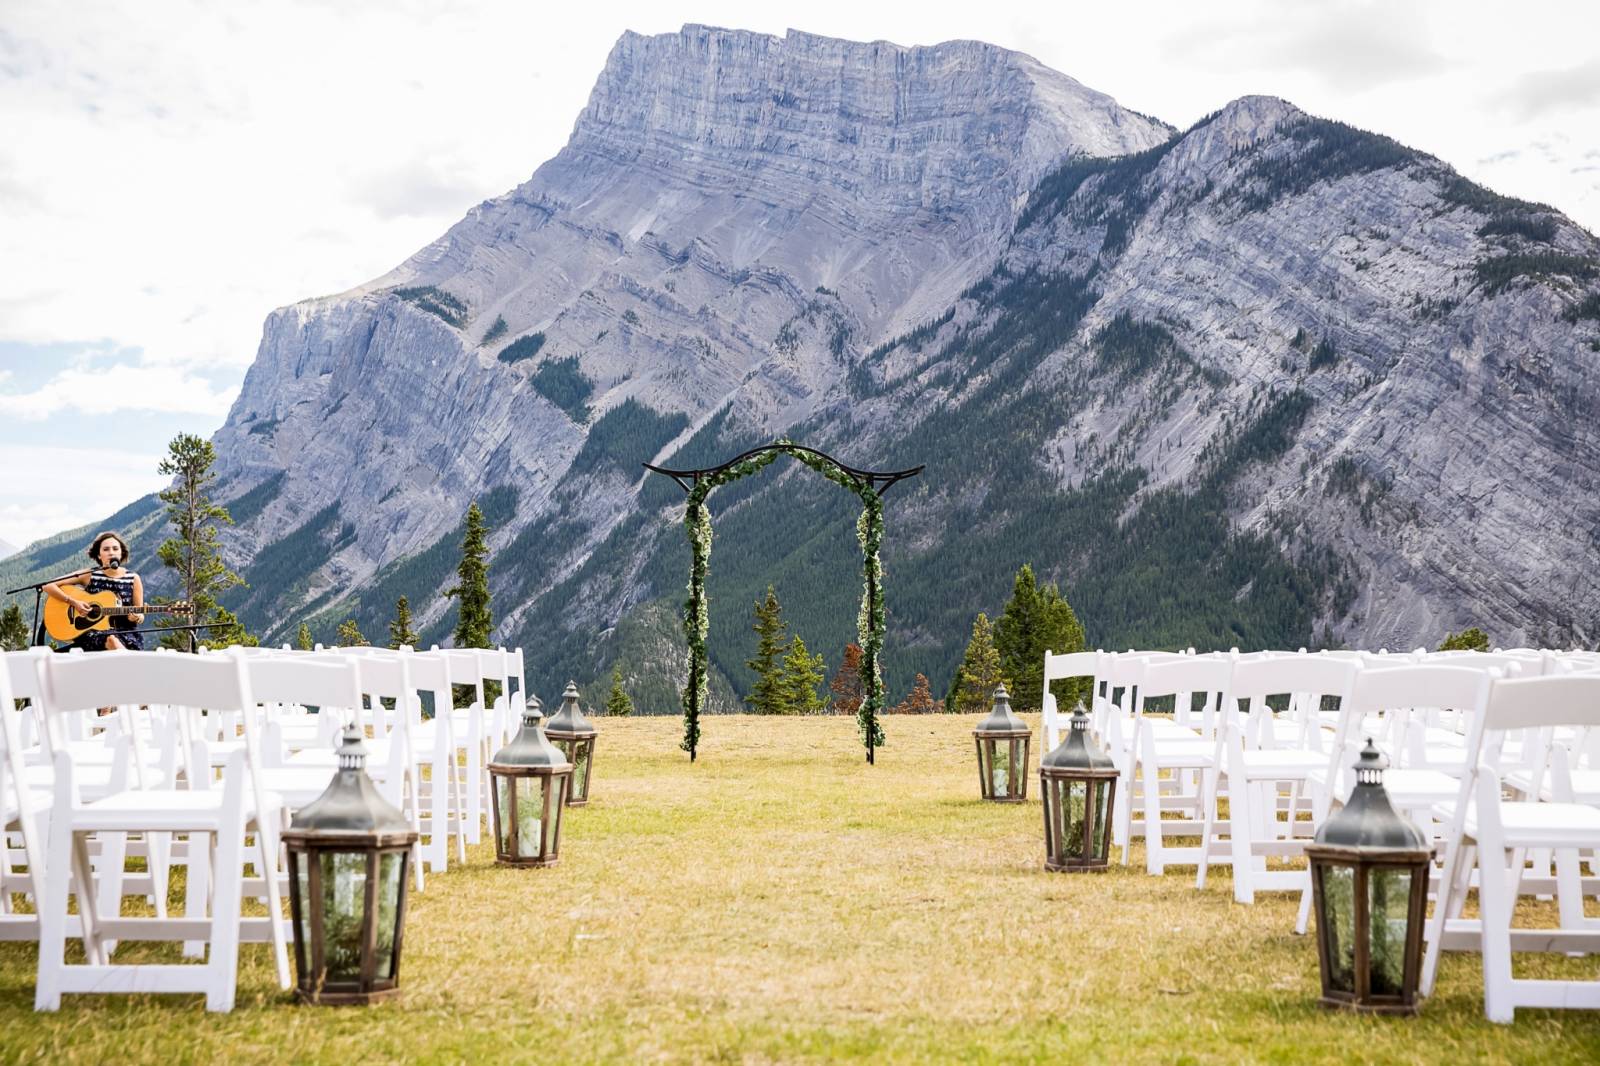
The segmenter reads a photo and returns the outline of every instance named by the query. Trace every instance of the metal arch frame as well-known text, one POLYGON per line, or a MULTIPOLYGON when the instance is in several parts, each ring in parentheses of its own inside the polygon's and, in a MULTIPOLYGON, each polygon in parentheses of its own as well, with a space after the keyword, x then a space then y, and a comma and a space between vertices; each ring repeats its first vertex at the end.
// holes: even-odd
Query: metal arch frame
POLYGON ((661 467, 647 462, 642 464, 649 471, 669 476, 687 493, 691 491, 694 484, 704 477, 712 476, 756 455, 772 451, 785 452, 804 451, 827 461, 851 477, 859 487, 871 488, 880 496, 898 482, 920 474, 925 468, 925 464, 899 471, 870 471, 850 466, 819 450, 803 445, 788 443, 774 443, 757 447, 716 466, 692 470, 678 470, 661 467))

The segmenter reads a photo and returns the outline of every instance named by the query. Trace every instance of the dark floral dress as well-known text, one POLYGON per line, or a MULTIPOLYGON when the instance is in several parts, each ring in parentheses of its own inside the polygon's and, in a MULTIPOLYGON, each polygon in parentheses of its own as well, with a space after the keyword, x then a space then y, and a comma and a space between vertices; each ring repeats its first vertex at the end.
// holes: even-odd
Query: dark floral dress
MULTIPOLYGON (((74 640, 70 646, 88 651, 101 651, 106 649, 106 641, 109 636, 116 636, 126 649, 142 650, 142 635, 129 631, 137 627, 128 618, 112 618, 111 629, 85 632, 74 640)), ((84 587, 87 593, 113 591, 123 606, 132 606, 134 602, 134 583, 137 575, 130 571, 126 571, 119 577, 113 578, 100 574, 92 575, 84 587)))

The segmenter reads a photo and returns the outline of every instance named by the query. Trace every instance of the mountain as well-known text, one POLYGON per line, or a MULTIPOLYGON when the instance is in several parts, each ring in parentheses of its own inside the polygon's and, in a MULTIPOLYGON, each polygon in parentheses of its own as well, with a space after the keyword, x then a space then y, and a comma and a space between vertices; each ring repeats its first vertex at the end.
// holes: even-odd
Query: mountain
MULTIPOLYGON (((227 543, 250 585, 230 601, 255 628, 283 640, 305 619, 322 636, 346 616, 379 633, 399 594, 411 597, 426 640, 446 638, 454 613, 446 599, 467 503, 478 499, 490 523, 497 637, 526 647, 537 682, 600 678, 617 658, 650 694, 642 711, 670 711, 683 649, 674 613, 687 575, 680 489, 637 464, 704 465, 785 433, 865 468, 928 467, 887 496, 888 683, 898 694, 917 670, 943 684, 977 610, 996 611, 1021 561, 1062 584, 1097 645, 1416 645, 1476 623, 1502 644, 1600 640, 1600 242, 1550 208, 1495 195, 1420 152, 1262 96, 1238 100, 1180 134, 1016 53, 971 41, 919 49, 686 26, 680 33, 619 40, 566 147, 513 192, 478 206, 439 240, 369 286, 273 312, 239 400, 218 435, 220 491, 238 522, 227 543)), ((793 627, 836 665, 860 596, 854 498, 786 463, 713 494, 712 652, 719 705, 747 686, 748 604, 775 583, 793 627)))
POLYGON ((0 559, 4 559, 16 554, 21 549, 7 541, 0 539, 0 559))

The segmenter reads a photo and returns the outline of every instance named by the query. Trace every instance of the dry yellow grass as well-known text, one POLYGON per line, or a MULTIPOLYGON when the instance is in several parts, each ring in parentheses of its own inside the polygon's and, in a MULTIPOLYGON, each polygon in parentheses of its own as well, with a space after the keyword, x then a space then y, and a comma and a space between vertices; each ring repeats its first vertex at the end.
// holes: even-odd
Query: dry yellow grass
MULTIPOLYGON (((677 751, 677 719, 602 720, 593 802, 567 815, 560 866, 546 870, 496 869, 487 844, 412 899, 399 1004, 344 1010, 299 1008, 275 988, 264 949, 247 949, 237 1011, 208 1017, 196 997, 70 997, 57 1015, 32 1014, 32 946, 0 945, 0 1059, 10 1062, 497 1061, 896 1061, 1409 1062, 1593 1062, 1600 1058, 1600 1014, 1525 1011, 1511 1028, 1484 1023, 1477 956, 1447 956, 1439 993, 1416 1020, 1364 1019, 1319 1010, 1314 943, 1292 935, 1295 899, 1269 893, 1254 908, 1233 905, 1225 869, 1200 893, 1182 868, 1161 879, 1120 868, 1100 877, 1044 873, 1040 806, 979 803, 969 718, 889 718, 889 745, 868 768, 848 719, 708 718, 698 764, 677 751)), ((1595 959, 1533 963, 1596 975, 1595 959)))

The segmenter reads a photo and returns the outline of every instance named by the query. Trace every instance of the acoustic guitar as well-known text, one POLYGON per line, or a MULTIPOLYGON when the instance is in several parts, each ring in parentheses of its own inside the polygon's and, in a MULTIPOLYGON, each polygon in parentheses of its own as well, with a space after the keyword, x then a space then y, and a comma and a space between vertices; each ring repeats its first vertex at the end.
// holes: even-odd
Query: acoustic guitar
POLYGON ((44 627, 51 637, 60 641, 72 641, 85 632, 114 629, 112 620, 133 614, 194 614, 193 605, 182 602, 162 605, 124 606, 114 592, 107 590, 93 593, 77 592, 77 597, 90 603, 89 610, 81 612, 72 605, 51 597, 46 599, 44 606, 44 627))

